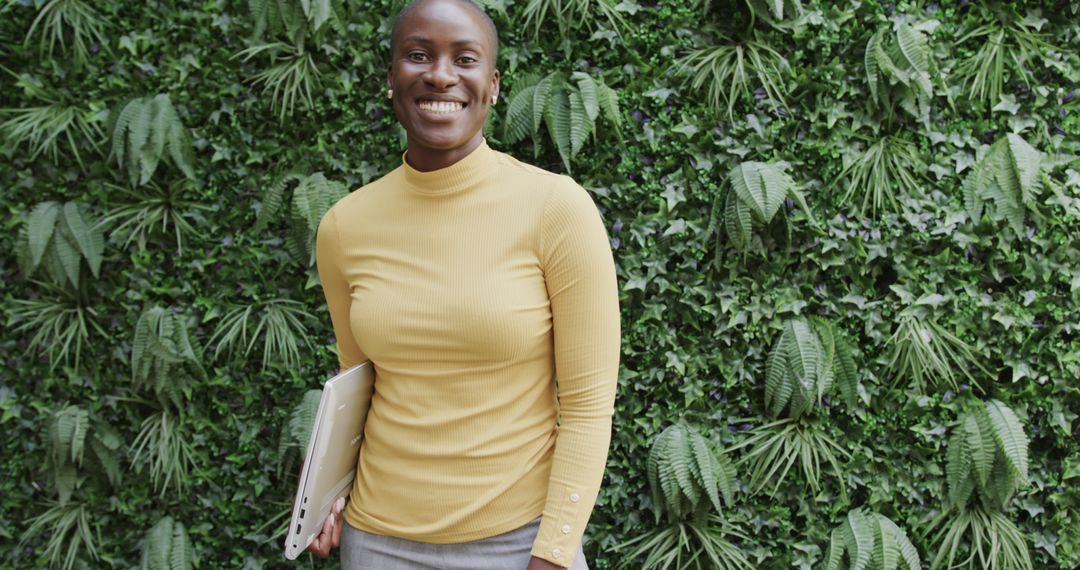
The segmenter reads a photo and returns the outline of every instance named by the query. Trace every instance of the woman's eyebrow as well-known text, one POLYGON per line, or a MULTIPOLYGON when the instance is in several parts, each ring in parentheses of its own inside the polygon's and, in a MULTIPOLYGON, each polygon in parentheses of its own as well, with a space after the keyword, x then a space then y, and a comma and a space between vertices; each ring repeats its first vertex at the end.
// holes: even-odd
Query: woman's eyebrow
MULTIPOLYGON (((455 47, 469 47, 482 49, 484 45, 481 41, 470 39, 464 39, 451 42, 451 45, 455 47)), ((425 44, 429 44, 434 43, 428 36, 410 35, 402 39, 402 42, 413 42, 425 44)))

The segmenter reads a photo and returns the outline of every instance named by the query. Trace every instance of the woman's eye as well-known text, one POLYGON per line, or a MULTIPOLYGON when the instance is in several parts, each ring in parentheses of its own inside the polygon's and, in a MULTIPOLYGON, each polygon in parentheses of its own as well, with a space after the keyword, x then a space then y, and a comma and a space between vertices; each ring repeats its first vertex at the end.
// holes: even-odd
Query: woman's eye
POLYGON ((407 55, 409 60, 418 62, 426 60, 426 55, 420 52, 412 52, 407 55))
POLYGON ((470 56, 463 56, 459 58, 459 62, 463 64, 470 64, 475 63, 478 61, 476 59, 470 56))

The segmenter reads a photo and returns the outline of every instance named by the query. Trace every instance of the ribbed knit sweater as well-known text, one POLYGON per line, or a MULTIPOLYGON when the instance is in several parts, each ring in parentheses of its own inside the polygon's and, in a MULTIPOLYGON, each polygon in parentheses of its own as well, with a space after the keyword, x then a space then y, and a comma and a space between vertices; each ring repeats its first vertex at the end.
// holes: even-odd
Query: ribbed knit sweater
POLYGON ((348 195, 329 210, 317 231, 317 261, 343 369, 370 358, 376 372, 375 388, 345 520, 366 532, 434 543, 459 543, 490 537, 518 528, 542 514, 543 520, 531 553, 561 566, 570 566, 599 491, 608 450, 619 359, 620 327, 615 271, 608 239, 596 207, 585 190, 568 178, 535 168, 489 148, 485 143, 452 166, 427 173, 406 164, 348 195))

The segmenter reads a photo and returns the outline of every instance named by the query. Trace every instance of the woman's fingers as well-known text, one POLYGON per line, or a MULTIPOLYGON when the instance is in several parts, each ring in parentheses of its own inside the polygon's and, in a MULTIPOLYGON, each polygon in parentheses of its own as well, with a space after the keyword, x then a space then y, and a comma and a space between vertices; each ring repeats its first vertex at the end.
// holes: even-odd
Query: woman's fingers
POLYGON ((307 549, 322 558, 327 558, 331 550, 339 546, 342 532, 344 519, 342 513, 345 503, 345 499, 341 498, 332 505, 331 512, 324 521, 320 533, 307 549))
POLYGON ((337 500, 331 512, 335 515, 336 520, 340 521, 340 524, 334 525, 332 532, 332 539, 331 548, 335 548, 339 546, 344 525, 344 518, 342 515, 345 503, 345 498, 343 497, 337 500))

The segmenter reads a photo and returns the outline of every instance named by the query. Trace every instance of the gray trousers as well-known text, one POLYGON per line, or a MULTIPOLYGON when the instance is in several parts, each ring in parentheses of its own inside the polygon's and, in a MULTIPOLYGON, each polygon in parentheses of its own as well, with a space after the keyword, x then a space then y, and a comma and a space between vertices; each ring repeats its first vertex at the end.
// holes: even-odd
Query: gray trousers
MULTIPOLYGON (((525 570, 531 558, 531 549, 540 525, 540 517, 521 527, 500 535, 475 541, 456 544, 435 544, 377 535, 365 532, 345 523, 340 546, 342 570, 525 570)), ((580 544, 570 570, 589 570, 580 544)))

